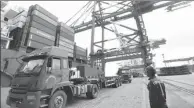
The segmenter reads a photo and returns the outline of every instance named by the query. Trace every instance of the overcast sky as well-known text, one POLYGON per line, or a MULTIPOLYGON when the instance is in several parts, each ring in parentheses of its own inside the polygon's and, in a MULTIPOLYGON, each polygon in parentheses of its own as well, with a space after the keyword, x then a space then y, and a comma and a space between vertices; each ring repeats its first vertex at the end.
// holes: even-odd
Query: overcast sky
MULTIPOLYGON (((147 14, 143 16, 147 32, 148 37, 152 39, 164 38, 167 40, 167 44, 162 46, 161 47, 160 49, 156 49, 154 52, 156 53, 156 57, 154 59, 155 62, 157 67, 161 67, 165 65, 162 62, 162 54, 166 55, 165 56, 165 59, 174 59, 178 58, 194 56, 194 19, 194 3, 192 2, 190 7, 185 8, 172 12, 167 12, 163 9, 160 9, 147 14)), ((68 20, 74 14, 87 2, 85 1, 31 1, 9 1, 9 6, 13 6, 17 5, 25 8, 28 9, 28 7, 34 4, 38 4, 43 7, 50 12, 55 15, 59 18, 59 20, 64 22, 68 20)), ((82 47, 87 48, 90 50, 90 38, 91 32, 90 30, 80 33, 76 34, 75 40, 78 45, 82 47)), ((118 65, 114 62, 110 63, 107 63, 106 66, 107 75, 112 75, 117 71, 118 65)), ((119 42, 117 41, 106 43, 105 48, 117 47, 119 46, 119 42)), ((127 24, 131 24, 132 27, 135 26, 133 19, 131 20, 127 20, 123 23, 127 24)), ((112 37, 112 38, 116 37, 114 34, 106 32, 106 38, 108 38, 112 37)), ((97 29, 96 31, 96 37, 97 37, 95 41, 99 40, 98 35, 101 35, 97 29)), ((171 65, 181 65, 176 63, 174 64, 171 65)))

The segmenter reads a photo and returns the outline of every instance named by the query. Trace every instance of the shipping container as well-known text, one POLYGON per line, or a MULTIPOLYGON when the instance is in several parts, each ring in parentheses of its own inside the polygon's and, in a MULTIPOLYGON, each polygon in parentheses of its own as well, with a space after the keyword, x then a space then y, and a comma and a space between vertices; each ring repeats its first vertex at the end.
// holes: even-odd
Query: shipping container
POLYGON ((76 55, 76 59, 87 60, 87 56, 85 54, 85 56, 77 54, 76 55))
MULTIPOLYGON (((27 46, 30 47, 37 49, 40 49, 47 46, 53 46, 53 45, 49 45, 44 43, 40 43, 32 40, 29 40, 27 46)), ((54 44, 54 42, 52 43, 54 44)))
POLYGON ((64 37, 60 36, 60 40, 68 43, 72 45, 76 44, 75 43, 74 41, 71 41, 67 39, 64 37))
POLYGON ((34 21, 32 21, 30 27, 33 27, 45 32, 51 35, 55 36, 56 34, 56 30, 51 30, 53 29, 48 28, 44 25, 42 25, 34 21))
POLYGON ((30 33, 29 36, 30 36, 29 39, 30 40, 36 41, 37 42, 46 44, 51 46, 54 45, 54 41, 50 40, 47 38, 42 37, 32 33, 30 33))
POLYGON ((70 35, 69 33, 66 33, 62 31, 60 31, 60 36, 61 36, 71 41, 74 41, 74 35, 70 35))
POLYGON ((68 40, 73 41, 74 41, 74 30, 63 23, 61 22, 57 24, 59 25, 58 28, 58 29, 60 37, 63 37, 68 40))
POLYGON ((73 53, 74 52, 73 49, 71 49, 61 45, 58 46, 64 49, 69 52, 73 53))
POLYGON ((46 10, 40 6, 36 4, 33 8, 35 9, 33 10, 37 10, 50 18, 55 21, 58 21, 58 18, 54 15, 46 10))
POLYGON ((29 8, 28 14, 26 22, 26 26, 24 31, 24 35, 22 36, 26 35, 25 44, 23 45, 36 49, 41 49, 42 47, 49 46, 53 46, 55 45, 56 33, 58 21, 57 22, 58 18, 57 17, 41 7, 42 6, 36 5, 35 5, 29 8))
POLYGON ((30 33, 31 33, 35 34, 44 38, 46 38, 50 40, 55 41, 55 36, 49 34, 37 29, 33 27, 30 28, 30 33))
POLYGON ((76 54, 77 56, 77 54, 81 56, 87 56, 87 50, 82 48, 78 46, 75 47, 76 54))
POLYGON ((168 75, 178 75, 187 74, 191 74, 192 73, 190 69, 189 70, 189 66, 185 65, 181 66, 166 67, 160 68, 160 70, 158 74, 160 76, 162 76, 165 75, 163 76, 168 75))
POLYGON ((73 50, 74 49, 74 45, 72 45, 66 42, 60 40, 59 43, 59 45, 62 45, 73 50))
POLYGON ((98 77, 99 74, 102 73, 101 71, 93 68, 89 66, 77 66, 77 68, 80 72, 80 76, 82 77, 86 77, 86 78, 91 76, 96 77, 98 77))
POLYGON ((47 21, 48 22, 49 22, 55 26, 57 26, 57 21, 55 21, 42 13, 36 10, 33 10, 31 15, 35 15, 47 21))
POLYGON ((74 34, 74 30, 70 27, 65 24, 63 22, 60 22, 60 25, 62 27, 62 30, 65 30, 65 31, 67 30, 71 32, 74 34), (63 28, 65 28, 63 29, 63 28))
POLYGON ((52 30, 56 31, 56 26, 45 20, 35 15, 34 15, 31 17, 33 21, 34 21, 47 27, 48 28, 52 29, 52 30))

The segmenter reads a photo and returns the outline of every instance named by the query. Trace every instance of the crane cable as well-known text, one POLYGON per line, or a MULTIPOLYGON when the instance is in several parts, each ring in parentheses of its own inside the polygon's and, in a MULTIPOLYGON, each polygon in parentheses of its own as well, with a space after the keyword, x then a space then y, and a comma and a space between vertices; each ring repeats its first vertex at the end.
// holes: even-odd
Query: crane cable
POLYGON ((87 5, 85 5, 76 13, 67 21, 66 21, 65 25, 66 24, 71 20, 80 12, 90 3, 92 2, 90 1, 85 4, 87 5))
POLYGON ((93 10, 92 10, 92 7, 89 8, 86 12, 88 12, 84 18, 83 21, 86 20, 90 13, 92 13, 93 10), (88 11, 89 11, 89 12, 88 11))
POLYGON ((87 7, 85 11, 81 14, 79 18, 73 22, 70 26, 74 26, 81 18, 86 12, 90 10, 93 6, 92 5, 89 9, 89 7, 91 3, 90 1, 90 3, 87 7))

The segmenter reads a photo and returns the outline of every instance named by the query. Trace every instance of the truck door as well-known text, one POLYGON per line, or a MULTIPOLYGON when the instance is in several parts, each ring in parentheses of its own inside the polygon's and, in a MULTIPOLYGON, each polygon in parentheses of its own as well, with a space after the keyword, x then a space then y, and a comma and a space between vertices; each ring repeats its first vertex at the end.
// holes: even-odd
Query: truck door
POLYGON ((62 76, 61 65, 61 59, 59 58, 54 57, 50 57, 48 60, 47 65, 47 71, 48 75, 45 82, 47 86, 46 88, 51 88, 56 84, 62 81, 62 78, 63 74, 62 76))
POLYGON ((61 63, 61 59, 59 58, 53 57, 52 62, 52 71, 51 69, 52 76, 53 74, 56 78, 56 83, 58 83, 62 81, 62 75, 63 77, 62 72, 61 68, 62 69, 61 63))
POLYGON ((69 67, 67 58, 63 58, 62 61, 62 76, 63 74, 62 79, 64 81, 69 81, 69 68, 67 67, 69 67))

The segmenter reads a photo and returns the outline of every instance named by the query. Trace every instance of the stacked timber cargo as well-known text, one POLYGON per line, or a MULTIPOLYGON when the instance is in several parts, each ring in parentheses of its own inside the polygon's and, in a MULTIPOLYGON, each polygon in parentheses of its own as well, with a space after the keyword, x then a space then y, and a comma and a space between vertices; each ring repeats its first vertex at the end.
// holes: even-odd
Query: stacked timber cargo
POLYGON ((68 51, 68 56, 73 58, 74 54, 73 55, 74 49, 74 43, 75 45, 74 40, 74 30, 69 27, 63 23, 61 21, 58 25, 57 30, 57 37, 59 41, 55 43, 59 45, 58 46, 63 48, 68 51))
POLYGON ((187 74, 191 74, 191 72, 188 66, 187 65, 183 65, 183 66, 167 67, 160 68, 160 71, 158 75, 160 76, 171 75, 180 75, 187 74))
POLYGON ((40 49, 46 46, 54 46, 55 44, 56 31, 58 23, 58 19, 57 17, 46 10, 38 5, 34 5, 30 7, 28 12, 27 21, 25 26, 24 36, 26 36, 26 39, 23 41, 25 41, 24 46, 27 46, 28 48, 35 49, 40 49))

